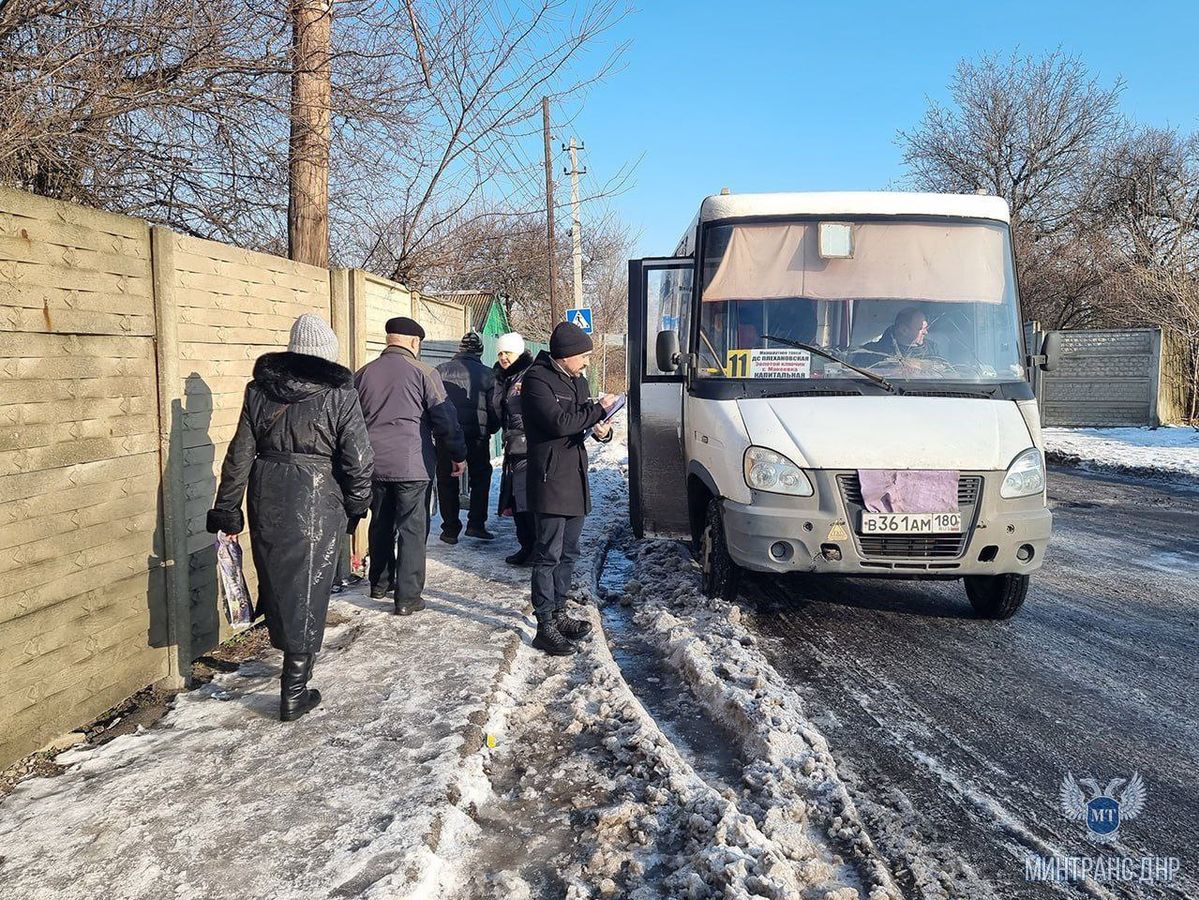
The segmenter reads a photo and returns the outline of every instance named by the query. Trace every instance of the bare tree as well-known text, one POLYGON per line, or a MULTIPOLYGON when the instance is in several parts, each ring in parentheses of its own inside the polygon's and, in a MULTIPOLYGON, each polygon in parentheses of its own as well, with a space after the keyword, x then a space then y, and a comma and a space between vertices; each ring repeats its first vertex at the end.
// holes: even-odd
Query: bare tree
POLYGON ((1026 312, 1054 328, 1083 327, 1101 322, 1107 311, 1100 305, 1098 289, 1108 277, 1104 225, 1093 213, 1098 204, 1097 166, 1124 132, 1117 108, 1122 83, 1104 87, 1079 58, 1057 51, 1040 57, 992 55, 959 63, 949 87, 951 104, 930 103, 918 128, 898 134, 911 185, 918 189, 951 192, 985 192, 1006 198, 1012 211, 1014 241, 1026 312))
POLYGON ((330 253, 338 264, 363 265, 410 281, 439 260, 451 235, 475 214, 532 214, 535 167, 524 144, 533 142, 537 104, 543 94, 569 102, 610 70, 622 48, 608 45, 607 33, 625 12, 621 0, 533 0, 517 7, 495 0, 338 0, 329 38, 329 101, 324 101, 325 59, 296 65, 292 39, 316 33, 289 27, 289 9, 327 9, 328 0, 288 0, 287 4, 229 0, 13 0, 0 9, 0 182, 105 209, 139 215, 193 234, 276 252, 288 248, 288 185, 319 203, 324 124, 319 113, 328 110, 330 253), (307 84, 318 92, 300 101, 293 130, 292 76, 302 95, 307 84))
POLYGON ((1074 213, 1088 201, 1088 167, 1120 129, 1117 104, 1123 83, 1104 88, 1079 58, 1058 51, 1038 58, 1013 54, 1005 59, 995 55, 960 62, 949 87, 952 105, 930 102, 918 128, 898 134, 912 185, 920 189, 954 192, 985 191, 1008 199, 1015 220, 1034 224, 1041 233, 1071 227, 1074 213))
POLYGON ((167 222, 185 232, 258 245, 277 244, 281 235, 278 213, 286 201, 286 97, 287 49, 281 19, 268 16, 251 0, 80 0, 14 0, 0 12, 0 181, 45 195, 167 222))
MULTIPOLYGON (((603 46, 607 35, 625 12, 619 0, 595 0, 572 13, 575 5, 564 0, 538 0, 517 8, 498 3, 437 0, 428 4, 417 33, 408 35, 407 46, 424 48, 426 67, 414 66, 419 89, 406 91, 403 112, 409 118, 401 141, 378 140, 358 158, 395 174, 389 185, 401 190, 373 190, 356 203, 343 203, 343 233, 351 237, 341 251, 398 280, 420 284, 424 272, 440 268, 450 246, 456 244, 476 218, 519 216, 544 221, 536 147, 540 142, 540 97, 548 94, 557 104, 576 98, 613 68, 623 48, 603 46)), ((354 129, 387 136, 393 127, 386 112, 360 118, 354 129)), ((412 28, 406 13, 400 9, 393 18, 379 18, 379 28, 404 31, 412 28)), ((622 170, 602 192, 609 193, 628 178, 622 170)))
POLYGON ((1188 420, 1199 425, 1199 270, 1194 265, 1179 262, 1174 264, 1149 266, 1138 264, 1131 265, 1115 284, 1121 289, 1121 301, 1135 312, 1141 322, 1160 327, 1165 335, 1172 336, 1179 342, 1183 363, 1181 375, 1184 388, 1184 402, 1188 420))
POLYGON ((1095 212, 1098 223, 1111 236, 1110 246, 1121 262, 1148 268, 1195 265, 1199 235, 1199 135, 1184 136, 1171 129, 1145 128, 1130 133, 1112 146, 1099 162, 1096 178, 1097 186, 1095 212))

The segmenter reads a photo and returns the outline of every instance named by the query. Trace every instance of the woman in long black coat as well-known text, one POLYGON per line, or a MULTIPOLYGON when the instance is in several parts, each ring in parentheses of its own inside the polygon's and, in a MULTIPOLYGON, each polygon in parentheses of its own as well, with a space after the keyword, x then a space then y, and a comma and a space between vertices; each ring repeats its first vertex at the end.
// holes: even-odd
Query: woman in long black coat
POLYGON ((337 568, 339 542, 369 510, 373 456, 351 371, 337 364, 338 346, 335 334, 317 315, 303 314, 293 326, 288 352, 264 354, 255 363, 253 379, 247 387, 237 430, 227 451, 214 507, 207 515, 207 530, 237 535, 245 526, 240 504, 249 484, 248 506, 254 564, 259 580, 259 612, 264 615, 273 646, 283 651, 280 716, 285 722, 300 717, 320 703, 320 693, 307 687, 316 653, 321 649, 329 600, 337 568))
POLYGON ((527 491, 527 447, 521 407, 521 393, 524 374, 533 361, 520 334, 514 332, 500 336, 496 342, 497 362, 495 372, 497 383, 496 396, 500 405, 500 419, 503 431, 504 458, 497 509, 500 515, 513 515, 520 550, 504 558, 508 564, 522 566, 530 561, 535 540, 534 516, 528 504, 527 491))

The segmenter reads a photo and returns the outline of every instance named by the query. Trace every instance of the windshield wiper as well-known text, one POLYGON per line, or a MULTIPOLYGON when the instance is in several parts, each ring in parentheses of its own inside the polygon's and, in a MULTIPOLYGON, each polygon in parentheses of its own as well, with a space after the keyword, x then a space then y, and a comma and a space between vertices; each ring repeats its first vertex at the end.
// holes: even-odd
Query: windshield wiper
POLYGON ((899 393, 897 387, 880 375, 854 365, 821 348, 789 339, 770 335, 764 335, 763 340, 771 340, 786 344, 792 347, 814 353, 860 374, 894 394, 899 393))

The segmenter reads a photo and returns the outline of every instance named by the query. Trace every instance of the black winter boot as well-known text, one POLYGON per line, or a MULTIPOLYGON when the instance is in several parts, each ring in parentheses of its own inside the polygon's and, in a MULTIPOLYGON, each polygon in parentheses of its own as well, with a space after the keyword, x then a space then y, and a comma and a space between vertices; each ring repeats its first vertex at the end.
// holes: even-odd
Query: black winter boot
POLYGON ((559 632, 571 641, 581 641, 586 639, 592 634, 592 626, 589 621, 571 618, 565 615, 565 611, 560 609, 555 611, 554 618, 555 624, 559 632))
POLYGON ((393 615, 408 616, 428 608, 422 596, 414 600, 406 601, 401 601, 397 599, 394 606, 393 615))
POLYGON ((319 691, 306 688, 307 677, 311 674, 313 654, 301 654, 284 652, 281 680, 280 720, 287 722, 300 718, 319 704, 321 699, 319 691))
POLYGON ((539 620, 536 634, 532 642, 532 646, 552 656, 567 656, 577 652, 576 648, 573 643, 562 634, 556 626, 552 618, 543 622, 539 620))
POLYGON ((510 565, 517 566, 525 566, 530 562, 533 550, 530 548, 521 547, 517 552, 505 557, 505 562, 510 565))

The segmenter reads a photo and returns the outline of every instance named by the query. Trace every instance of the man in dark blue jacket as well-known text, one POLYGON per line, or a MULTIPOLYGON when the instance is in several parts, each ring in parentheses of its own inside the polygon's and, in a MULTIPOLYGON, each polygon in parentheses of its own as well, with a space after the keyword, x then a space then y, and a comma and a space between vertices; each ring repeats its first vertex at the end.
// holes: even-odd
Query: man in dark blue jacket
MULTIPOLYGON (((482 362, 483 342, 479 334, 471 331, 462 337, 457 353, 453 358, 437 367, 444 383, 448 397, 455 407, 466 444, 470 500, 466 531, 468 537, 491 540, 495 537, 486 527, 492 470, 490 438, 499 428, 499 405, 496 395, 496 380, 492 369, 482 362)), ((451 474, 452 461, 444 446, 438 453, 438 496, 442 520, 441 541, 456 545, 462 527, 460 516, 459 479, 451 474)))
POLYGON ((566 599, 570 588, 584 520, 591 507, 588 479, 588 458, 584 443, 589 433, 604 442, 611 440, 611 425, 602 421, 618 397, 606 393, 598 403, 590 398, 586 379, 582 376, 593 347, 590 337, 572 323, 562 322, 552 331, 549 352, 541 352, 523 377, 522 408, 528 447, 528 502, 536 517, 536 537, 533 561, 532 598, 538 625, 533 646, 551 655, 568 655, 576 651, 572 641, 585 639, 591 630, 590 623, 565 616, 566 599))
POLYGON ((369 573, 372 599, 381 599, 394 590, 395 613, 407 616, 426 607, 421 595, 425 580, 425 545, 428 534, 428 499, 430 482, 435 473, 437 455, 434 438, 451 460, 452 471, 459 476, 465 468, 466 449, 457 415, 437 371, 419 360, 420 343, 425 333, 419 324, 407 317, 397 317, 386 322, 387 346, 378 359, 366 365, 354 377, 375 458, 369 537, 371 562, 369 573), (383 583, 394 570, 394 585, 383 583))

